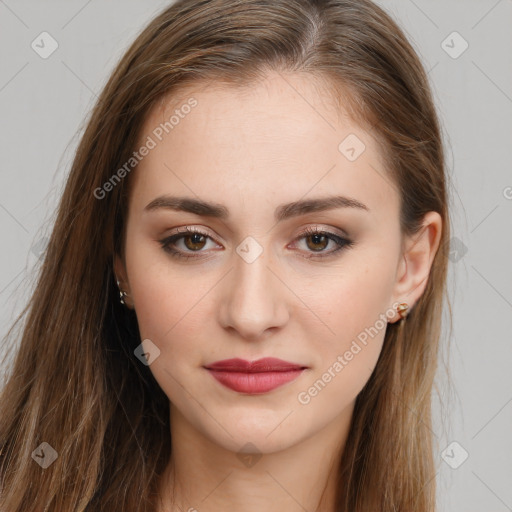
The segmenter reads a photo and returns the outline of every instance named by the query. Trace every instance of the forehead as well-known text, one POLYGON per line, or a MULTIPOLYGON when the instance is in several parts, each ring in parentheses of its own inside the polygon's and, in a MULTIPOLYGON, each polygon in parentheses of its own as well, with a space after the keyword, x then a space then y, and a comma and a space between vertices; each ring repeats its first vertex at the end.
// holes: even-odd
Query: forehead
POLYGON ((140 162, 134 173, 134 201, 140 209, 156 196, 164 193, 194 196, 232 206, 258 207, 296 200, 307 194, 314 196, 337 193, 355 197, 375 209, 385 207, 397 210, 398 204, 397 192, 383 165, 382 152, 376 140, 351 119, 347 112, 339 108, 325 84, 310 75, 276 73, 268 74, 264 80, 243 87, 211 83, 198 84, 184 88, 166 98, 148 113, 139 135, 139 146, 150 138, 155 145, 140 162))

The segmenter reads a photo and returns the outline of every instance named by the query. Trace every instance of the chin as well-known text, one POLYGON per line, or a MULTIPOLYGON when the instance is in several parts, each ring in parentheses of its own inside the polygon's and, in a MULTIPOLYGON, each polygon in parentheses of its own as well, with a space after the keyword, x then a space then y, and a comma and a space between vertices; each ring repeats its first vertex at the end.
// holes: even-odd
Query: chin
POLYGON ((211 441, 227 450, 237 453, 249 451, 255 453, 268 454, 283 450, 300 441, 301 435, 296 429, 296 425, 292 425, 283 420, 290 412, 273 413, 260 416, 253 411, 250 415, 246 412, 240 415, 234 414, 230 415, 229 421, 221 421, 222 428, 215 421, 214 424, 203 425, 201 429, 211 441))

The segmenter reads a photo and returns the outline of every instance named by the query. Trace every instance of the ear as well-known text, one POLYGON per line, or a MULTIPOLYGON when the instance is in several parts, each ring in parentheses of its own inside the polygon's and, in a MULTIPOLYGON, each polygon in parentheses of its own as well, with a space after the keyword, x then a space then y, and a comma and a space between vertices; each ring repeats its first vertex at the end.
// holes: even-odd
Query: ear
POLYGON ((126 266, 123 258, 117 254, 115 254, 113 264, 114 272, 116 280, 119 280, 118 288, 126 293, 125 298, 124 298, 126 306, 131 309, 134 309, 133 305, 133 301, 131 297, 131 292, 129 284, 126 270, 126 266))
MULTIPOLYGON (((416 234, 406 238, 404 243, 403 250, 397 270, 397 278, 394 289, 394 301, 400 303, 404 302, 408 304, 410 311, 414 305, 425 291, 431 267, 440 242, 442 230, 442 219, 438 212, 431 211, 426 214, 423 219, 422 226, 416 234)), ((401 319, 397 312, 397 317, 389 323, 392 323, 401 319)))

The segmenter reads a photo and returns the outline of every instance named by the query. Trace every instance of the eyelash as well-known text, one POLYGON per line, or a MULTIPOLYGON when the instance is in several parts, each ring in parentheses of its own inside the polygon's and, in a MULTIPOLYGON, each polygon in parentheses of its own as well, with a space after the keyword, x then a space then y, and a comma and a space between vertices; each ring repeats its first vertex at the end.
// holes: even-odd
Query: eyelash
MULTIPOLYGON (((341 250, 350 248, 354 245, 353 241, 330 232, 309 227, 294 240, 295 241, 315 235, 322 235, 335 242, 339 246, 326 254, 315 253, 313 251, 311 256, 302 256, 307 259, 320 259, 330 257, 341 250)), ((194 234, 198 234, 211 239, 209 235, 194 227, 187 227, 185 230, 159 241, 163 249, 173 257, 184 259, 185 260, 202 257, 198 255, 185 254, 181 251, 177 250, 172 247, 178 240, 194 234)), ((199 253, 203 251, 195 251, 199 253)))

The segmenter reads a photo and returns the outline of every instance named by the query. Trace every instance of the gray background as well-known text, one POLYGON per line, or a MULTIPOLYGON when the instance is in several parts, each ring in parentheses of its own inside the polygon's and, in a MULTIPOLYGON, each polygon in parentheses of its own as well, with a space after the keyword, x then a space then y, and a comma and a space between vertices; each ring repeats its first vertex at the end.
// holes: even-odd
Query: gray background
MULTIPOLYGON (((435 402, 439 493, 440 512, 512 512, 512 273, 512 180, 510 143, 512 123, 512 0, 453 1, 399 0, 380 2, 406 31, 428 69, 446 136, 453 233, 449 287, 453 303, 454 327, 445 356, 455 392, 450 395, 446 377, 438 375, 442 406, 435 402)), ((100 2, 96 0, 48 1, 0 0, 0 106, 1 110, 0 221, 1 238, 0 269, 1 337, 27 300, 56 207, 83 125, 93 104, 114 65, 147 21, 168 3, 160 0, 100 2), (44 60, 30 45, 45 30, 59 43, 56 51, 44 60)))

